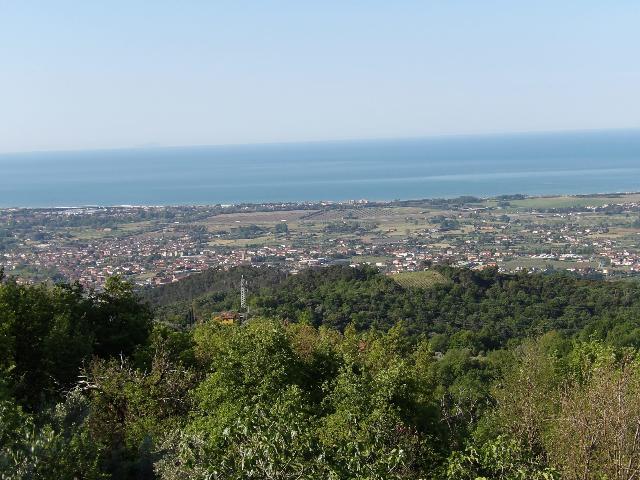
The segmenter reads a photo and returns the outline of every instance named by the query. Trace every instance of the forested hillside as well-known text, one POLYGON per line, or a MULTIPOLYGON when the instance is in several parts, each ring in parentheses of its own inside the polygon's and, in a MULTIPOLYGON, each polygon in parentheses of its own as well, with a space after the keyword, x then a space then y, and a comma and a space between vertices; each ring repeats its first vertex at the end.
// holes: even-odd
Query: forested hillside
POLYGON ((238 309, 240 305, 239 290, 241 277, 246 276, 251 282, 251 288, 255 291, 269 285, 277 285, 285 279, 287 275, 284 271, 273 268, 261 268, 237 267, 229 270, 217 269, 211 269, 204 272, 192 275, 179 282, 146 289, 141 292, 142 301, 146 302, 154 307, 155 315, 158 320, 177 325, 191 324, 197 320, 207 320, 211 318, 212 312, 234 309, 238 309))
POLYGON ((180 320, 185 318, 194 304, 199 318, 208 320, 211 312, 239 307, 239 286, 241 274, 248 279, 250 288, 249 303, 252 311, 261 316, 334 328, 342 331, 350 323, 359 330, 372 329, 387 330, 401 320, 412 337, 427 335, 436 351, 445 351, 451 346, 469 348, 475 353, 484 352, 505 346, 511 341, 539 335, 554 330, 569 336, 577 335, 584 339, 595 337, 608 341, 617 346, 640 346, 640 284, 632 281, 609 282, 585 279, 568 273, 540 274, 500 274, 494 269, 479 271, 438 267, 438 276, 442 279, 427 288, 405 287, 370 267, 336 267, 310 269, 288 277, 276 270, 261 268, 239 268, 226 271, 212 271, 191 277, 184 281, 145 292, 145 296, 155 308, 157 318, 180 320))
POLYGON ((249 269, 211 272, 143 295, 153 303, 147 307, 125 282, 113 278, 101 294, 74 285, 22 286, 6 278, 0 284, 0 478, 183 479, 561 479, 635 479, 640 471, 640 382, 638 310, 640 306, 637 284, 586 280, 567 275, 502 275, 495 271, 439 270, 443 280, 425 288, 406 288, 371 268, 335 268, 311 270, 286 278, 281 272, 249 269), (223 325, 210 320, 205 311, 237 306, 237 282, 242 274, 252 286, 250 302, 254 316, 245 325, 223 325), (194 328, 181 331, 151 321, 153 316, 186 316, 194 301, 201 310, 194 328))

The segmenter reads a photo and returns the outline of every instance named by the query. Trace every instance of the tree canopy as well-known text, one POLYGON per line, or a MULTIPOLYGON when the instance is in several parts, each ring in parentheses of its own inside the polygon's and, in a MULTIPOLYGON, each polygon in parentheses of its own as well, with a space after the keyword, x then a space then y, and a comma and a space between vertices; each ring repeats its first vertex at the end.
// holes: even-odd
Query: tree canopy
MULTIPOLYGON (((515 480, 534 479, 635 479, 640 468, 640 362, 637 332, 638 287, 633 283, 586 280, 567 275, 502 275, 495 271, 440 270, 448 280, 425 288, 405 288, 371 268, 332 268, 312 270, 288 278, 277 272, 255 272, 262 282, 249 299, 255 315, 243 324, 223 324, 202 316, 192 329, 174 329, 151 318, 162 319, 167 307, 186 301, 181 292, 200 291, 196 297, 217 296, 232 303, 238 271, 202 277, 210 287, 192 283, 147 296, 154 304, 145 304, 129 285, 114 277, 100 293, 74 285, 19 285, 9 278, 0 282, 0 477, 11 479, 43 478, 132 479, 493 479, 515 480)), ((251 268, 240 273, 253 280, 251 268)))

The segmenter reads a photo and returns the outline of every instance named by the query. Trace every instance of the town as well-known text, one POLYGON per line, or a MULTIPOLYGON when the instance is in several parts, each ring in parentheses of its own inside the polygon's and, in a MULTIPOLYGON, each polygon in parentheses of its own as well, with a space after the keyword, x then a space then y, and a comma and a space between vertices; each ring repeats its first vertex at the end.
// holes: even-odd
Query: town
POLYGON ((0 266, 22 283, 46 280, 76 282, 98 290, 109 276, 119 275, 140 286, 151 286, 175 282, 188 275, 211 268, 227 268, 240 265, 276 266, 295 274, 303 268, 341 263, 351 265, 370 264, 389 274, 428 269, 431 265, 444 264, 480 269, 493 266, 504 272, 566 270, 582 275, 604 277, 625 277, 640 274, 640 194, 614 194, 608 195, 545 197, 506 196, 488 199, 472 198, 379 202, 368 201, 202 206, 133 206, 29 209, 16 208, 0 210, 0 266))

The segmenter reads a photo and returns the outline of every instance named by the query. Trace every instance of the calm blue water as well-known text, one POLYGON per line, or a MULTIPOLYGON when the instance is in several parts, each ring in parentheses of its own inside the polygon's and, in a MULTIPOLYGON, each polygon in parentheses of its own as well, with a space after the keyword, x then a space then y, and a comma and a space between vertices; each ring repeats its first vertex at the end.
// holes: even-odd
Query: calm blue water
POLYGON ((15 154, 0 155, 0 206, 50 206, 148 204, 203 204, 278 201, 369 199, 374 200, 450 197, 465 195, 488 196, 513 193, 535 194, 590 193, 640 191, 640 130, 626 131, 451 137, 420 139, 213 147, 170 148, 15 154))

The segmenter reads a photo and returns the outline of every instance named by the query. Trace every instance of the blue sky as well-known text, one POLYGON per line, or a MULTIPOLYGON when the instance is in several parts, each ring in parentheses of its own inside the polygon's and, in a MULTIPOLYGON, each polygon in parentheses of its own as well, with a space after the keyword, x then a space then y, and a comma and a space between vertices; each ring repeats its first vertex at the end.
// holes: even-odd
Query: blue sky
POLYGON ((0 0, 0 151, 130 147, 152 145, 215 144, 418 136, 496 132, 640 127, 640 4, 639 0, 435 1, 239 1, 86 1, 0 0))

